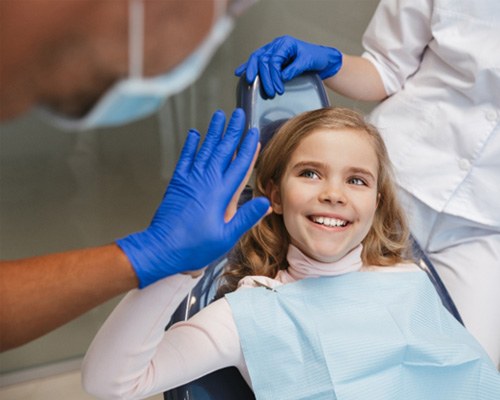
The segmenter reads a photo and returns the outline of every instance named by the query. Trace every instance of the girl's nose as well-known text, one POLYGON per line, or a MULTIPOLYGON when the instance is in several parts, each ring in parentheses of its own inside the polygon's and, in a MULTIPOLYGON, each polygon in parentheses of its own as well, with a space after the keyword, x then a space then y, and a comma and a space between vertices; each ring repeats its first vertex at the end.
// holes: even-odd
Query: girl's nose
POLYGON ((337 203, 344 204, 348 201, 341 185, 335 184, 325 184, 320 193, 319 198, 321 202, 325 202, 335 204, 337 203))

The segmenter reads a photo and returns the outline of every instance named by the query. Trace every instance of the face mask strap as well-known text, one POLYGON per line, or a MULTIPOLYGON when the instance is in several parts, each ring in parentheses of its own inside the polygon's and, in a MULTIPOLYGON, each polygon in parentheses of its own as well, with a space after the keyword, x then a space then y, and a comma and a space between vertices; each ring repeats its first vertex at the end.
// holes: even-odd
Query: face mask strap
POLYGON ((143 77, 143 58, 144 50, 143 52, 144 40, 144 5, 143 0, 129 0, 129 57, 129 78, 136 79, 143 77))

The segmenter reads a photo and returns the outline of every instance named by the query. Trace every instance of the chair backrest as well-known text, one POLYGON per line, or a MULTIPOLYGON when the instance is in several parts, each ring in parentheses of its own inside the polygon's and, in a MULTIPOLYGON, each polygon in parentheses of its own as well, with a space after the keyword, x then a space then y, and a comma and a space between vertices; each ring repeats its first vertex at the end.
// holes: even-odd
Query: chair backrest
MULTIPOLYGON (((262 149, 272 136, 283 123, 290 118, 302 112, 329 106, 329 101, 321 79, 315 74, 305 74, 295 78, 291 81, 285 83, 285 94, 270 99, 262 92, 258 76, 252 85, 248 85, 244 77, 240 78, 237 90, 237 106, 242 108, 247 113, 247 128, 257 127, 261 134, 262 149)), ((165 400, 227 400, 231 399, 248 400, 256 398, 235 367, 217 371, 184 385, 164 393, 165 400)), ((227 262, 227 256, 223 256, 208 266, 202 278, 195 288, 191 291, 175 312, 168 327, 175 322, 186 320, 213 301, 217 290, 218 280, 227 262)), ((436 271, 416 242, 413 241, 416 262, 428 275, 440 296, 445 307, 461 322, 458 312, 436 271)), ((240 205, 252 198, 252 188, 247 185, 240 199, 240 205)))

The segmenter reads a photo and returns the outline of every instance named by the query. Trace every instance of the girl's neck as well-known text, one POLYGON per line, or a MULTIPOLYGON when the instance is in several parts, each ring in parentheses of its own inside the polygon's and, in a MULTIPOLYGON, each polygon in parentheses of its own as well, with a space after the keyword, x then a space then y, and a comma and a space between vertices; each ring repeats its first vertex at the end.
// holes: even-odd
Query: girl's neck
POLYGON ((335 262, 329 263, 320 262, 309 257, 302 252, 294 245, 289 245, 287 256, 287 260, 289 264, 287 271, 280 271, 281 278, 287 281, 294 280, 298 280, 311 277, 330 276, 339 275, 360 270, 362 266, 361 254, 362 250, 362 245, 360 244, 341 259, 335 262))

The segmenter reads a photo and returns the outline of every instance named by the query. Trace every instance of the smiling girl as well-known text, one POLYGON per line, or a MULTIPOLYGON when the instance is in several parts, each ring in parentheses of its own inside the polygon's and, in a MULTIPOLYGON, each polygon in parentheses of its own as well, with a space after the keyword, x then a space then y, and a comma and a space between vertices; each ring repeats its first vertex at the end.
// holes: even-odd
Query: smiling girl
MULTIPOLYGON (((293 254, 299 250, 310 259, 326 263, 338 261, 353 249, 362 253, 360 261, 366 270, 376 266, 395 266, 399 264, 405 270, 418 269, 405 258, 408 253, 408 231, 405 216, 397 200, 390 161, 384 143, 375 127, 367 123, 360 114, 346 108, 327 108, 306 113, 289 121, 280 130, 260 157, 257 167, 255 196, 269 196, 274 211, 240 240, 226 277, 222 292, 235 290, 240 279, 247 275, 259 275, 274 278, 278 274, 288 282, 295 271, 286 258, 290 250, 293 254)), ((345 273, 344 268, 325 266, 326 274, 345 273)))
POLYGON ((256 166, 256 194, 270 197, 273 211, 241 239, 230 260, 219 294, 226 294, 186 321, 177 323, 164 332, 172 314, 185 296, 198 280, 185 275, 171 276, 143 290, 129 293, 102 327, 88 351, 84 364, 84 387, 101 398, 140 398, 167 390, 224 367, 236 366, 258 399, 441 399, 494 399, 500 390, 500 377, 480 346, 444 308, 425 273, 407 260, 408 228, 395 194, 390 162, 383 142, 376 129, 355 112, 340 108, 329 108, 304 113, 288 121, 268 144, 256 166))

